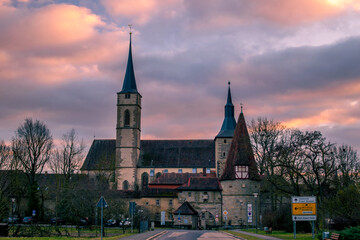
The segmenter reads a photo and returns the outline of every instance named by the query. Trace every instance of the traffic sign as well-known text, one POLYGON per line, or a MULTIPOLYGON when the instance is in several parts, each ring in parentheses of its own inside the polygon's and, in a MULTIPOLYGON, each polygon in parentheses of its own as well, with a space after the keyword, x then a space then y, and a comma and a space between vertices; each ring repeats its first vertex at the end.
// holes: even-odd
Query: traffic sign
POLYGON ((316 203, 316 198, 315 196, 301 197, 297 196, 293 196, 292 199, 292 203, 316 203))
POLYGON ((316 213, 316 203, 293 203, 292 206, 292 214, 295 215, 315 215, 316 213))
POLYGON ((316 215, 311 215, 307 216, 301 215, 293 215, 292 218, 293 221, 316 221, 317 217, 316 219, 316 215))
POLYGON ((107 208, 108 206, 108 205, 104 197, 102 195, 98 202, 96 206, 97 207, 102 207, 107 208))
POLYGON ((227 210, 224 210, 223 213, 225 216, 228 214, 227 210))

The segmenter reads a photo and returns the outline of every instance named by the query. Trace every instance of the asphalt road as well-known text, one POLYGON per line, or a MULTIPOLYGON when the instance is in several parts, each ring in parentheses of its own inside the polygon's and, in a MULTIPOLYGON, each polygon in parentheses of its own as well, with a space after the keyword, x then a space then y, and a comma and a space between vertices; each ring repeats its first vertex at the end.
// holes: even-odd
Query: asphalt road
MULTIPOLYGON (((207 240, 205 239, 212 240, 218 239, 225 240, 233 240, 240 239, 231 236, 224 233, 215 231, 195 230, 166 230, 162 233, 166 233, 154 238, 148 235, 152 232, 148 232, 144 235, 140 234, 125 238, 122 239, 126 240, 136 240, 140 239, 145 240, 145 239, 158 240, 207 240)), ((160 233, 160 231, 153 232, 153 236, 160 233)))

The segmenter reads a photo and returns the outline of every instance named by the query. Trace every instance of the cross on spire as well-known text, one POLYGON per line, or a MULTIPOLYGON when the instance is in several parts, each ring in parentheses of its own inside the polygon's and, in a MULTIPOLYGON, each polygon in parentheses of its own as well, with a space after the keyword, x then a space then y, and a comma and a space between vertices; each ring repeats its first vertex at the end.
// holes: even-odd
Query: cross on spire
POLYGON ((243 103, 240 103, 241 109, 241 113, 243 113, 243 103))
POLYGON ((128 26, 130 30, 129 34, 131 35, 132 34, 131 29, 132 31, 132 24, 128 24, 128 26))

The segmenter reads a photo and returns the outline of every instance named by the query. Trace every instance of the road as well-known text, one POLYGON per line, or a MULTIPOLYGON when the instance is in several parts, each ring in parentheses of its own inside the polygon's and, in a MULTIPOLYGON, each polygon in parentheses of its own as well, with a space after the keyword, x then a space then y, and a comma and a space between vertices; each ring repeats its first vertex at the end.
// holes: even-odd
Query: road
MULTIPOLYGON (((148 235, 149 233, 148 231, 146 235, 141 236, 141 234, 132 236, 130 237, 122 238, 125 240, 136 240, 140 239, 145 240, 145 239, 158 240, 213 240, 217 239, 226 240, 234 240, 239 239, 241 238, 236 238, 221 232, 214 231, 196 230, 165 230, 166 233, 154 238, 152 238, 148 235)), ((151 235, 155 235, 157 233, 155 233, 151 235)))

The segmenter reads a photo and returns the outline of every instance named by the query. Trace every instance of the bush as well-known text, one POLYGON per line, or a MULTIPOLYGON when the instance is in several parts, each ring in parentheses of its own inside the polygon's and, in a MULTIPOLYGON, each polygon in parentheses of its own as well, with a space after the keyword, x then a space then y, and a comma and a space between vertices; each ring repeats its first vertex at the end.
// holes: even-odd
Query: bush
POLYGON ((338 232, 340 235, 340 239, 345 240, 356 240, 360 239, 360 226, 355 226, 357 227, 353 227, 347 228, 342 231, 338 232))

